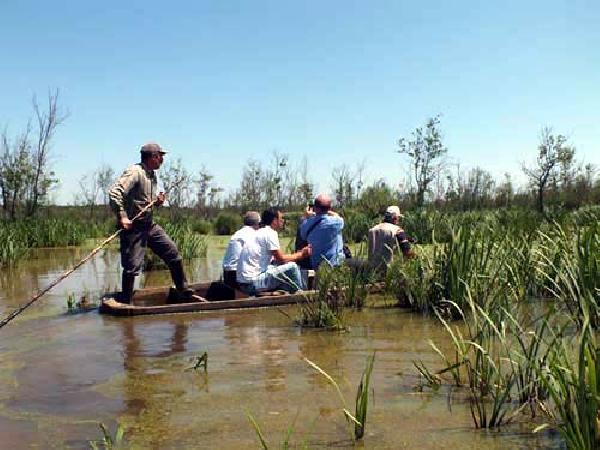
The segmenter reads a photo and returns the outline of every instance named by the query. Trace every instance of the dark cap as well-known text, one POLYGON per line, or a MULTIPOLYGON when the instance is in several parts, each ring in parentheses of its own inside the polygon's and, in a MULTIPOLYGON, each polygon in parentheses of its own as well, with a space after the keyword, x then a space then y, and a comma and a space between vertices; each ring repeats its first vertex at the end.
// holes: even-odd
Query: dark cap
POLYGON ((161 146, 156 143, 151 142, 145 144, 140 148, 140 152, 142 153, 151 154, 155 153, 166 154, 167 152, 163 150, 161 146))

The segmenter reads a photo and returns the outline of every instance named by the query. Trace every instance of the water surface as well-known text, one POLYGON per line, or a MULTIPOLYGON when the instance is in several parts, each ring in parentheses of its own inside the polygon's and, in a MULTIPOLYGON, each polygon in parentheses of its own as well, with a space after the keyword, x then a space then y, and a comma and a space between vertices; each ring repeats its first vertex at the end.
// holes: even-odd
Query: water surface
MULTIPOLYGON (((339 382, 349 409, 353 412, 355 391, 368 355, 377 352, 372 379, 372 395, 365 439, 356 445, 368 448, 422 448, 488 449, 561 447, 559 439, 553 433, 531 434, 532 424, 519 424, 494 432, 475 430, 462 393, 417 391, 418 378, 412 362, 417 359, 437 368, 440 363, 426 341, 431 338, 443 348, 449 348, 447 335, 433 319, 394 308, 370 308, 348 315, 349 331, 344 333, 299 329, 288 317, 297 315, 296 307, 125 318, 104 317, 95 312, 74 315, 66 314, 66 297, 71 292, 77 299, 84 295, 93 299, 119 286, 119 255, 110 249, 74 273, 16 320, 0 330, 0 440, 2 448, 89 448, 88 441, 101 436, 97 423, 102 422, 114 431, 118 422, 125 428, 129 448, 260 448, 259 442, 245 414, 253 414, 273 448, 277 448, 290 424, 295 423, 294 442, 316 447, 352 447, 349 430, 341 412, 342 403, 332 387, 300 358, 305 357, 318 364, 339 382), (208 372, 190 370, 197 355, 208 352, 208 372)), ((47 285, 88 252, 82 249, 37 250, 35 258, 14 271, 1 273, 0 312, 2 316, 47 285)), ((198 281, 218 278, 222 246, 212 246, 207 257, 196 261, 187 268, 191 280, 198 281)), ((156 271, 141 278, 142 286, 160 285, 170 282, 167 271, 156 271)))

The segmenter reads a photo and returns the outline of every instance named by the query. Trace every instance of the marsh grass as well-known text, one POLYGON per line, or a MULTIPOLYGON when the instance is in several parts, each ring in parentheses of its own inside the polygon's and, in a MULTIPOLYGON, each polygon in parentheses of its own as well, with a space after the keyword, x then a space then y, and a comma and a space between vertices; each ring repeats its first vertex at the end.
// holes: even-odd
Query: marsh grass
POLYGON ((558 420, 557 426, 569 449, 594 449, 600 447, 599 421, 600 393, 600 352, 597 346, 595 333, 586 314, 581 332, 575 338, 575 349, 572 348, 566 340, 562 340, 559 345, 553 347, 547 370, 539 372, 553 402, 554 415, 558 420))
POLYGON ((102 449, 109 450, 122 449, 127 448, 125 445, 124 437, 125 429, 119 424, 113 436, 102 422, 98 424, 103 434, 103 438, 100 440, 89 441, 90 449, 97 450, 102 449))
POLYGON ((362 375, 361 380, 357 389, 355 409, 355 415, 357 422, 355 422, 355 430, 354 435, 357 440, 363 438, 366 425, 368 408, 369 392, 372 371, 373 369, 375 357, 375 352, 367 358, 367 363, 362 375))
MULTIPOLYGON (((267 450, 270 448, 267 440, 260 426, 257 421, 254 417, 250 412, 246 412, 246 415, 252 426, 255 432, 263 450, 267 450)), ((291 440, 296 431, 296 423, 299 415, 299 411, 298 411, 292 422, 287 429, 283 440, 278 447, 278 448, 282 450, 286 450, 290 449, 292 444, 291 440)), ((298 445, 293 448, 308 449, 308 445, 306 440, 298 445)))
POLYGON ((208 355, 206 351, 200 355, 195 358, 194 359, 194 365, 187 370, 198 370, 202 368, 203 368, 205 374, 206 372, 207 374, 208 355))
POLYGON ((354 416, 348 409, 345 399, 337 382, 326 372, 315 363, 304 357, 303 360, 316 371, 324 377, 335 389, 338 397, 342 406, 342 411, 345 418, 350 424, 354 425, 354 433, 350 432, 354 440, 361 439, 364 435, 368 409, 370 379, 373 368, 375 353, 367 358, 367 364, 363 373, 357 389, 355 411, 354 416))
POLYGON ((581 329, 586 315, 592 328, 597 328, 600 324, 600 228, 597 224, 572 231, 556 223, 553 229, 547 233, 540 232, 540 244, 536 251, 538 262, 538 273, 542 281, 545 290, 560 301, 577 324, 581 329))
MULTIPOLYGON (((188 223, 165 223, 163 227, 168 236, 174 241, 181 255, 184 260, 189 260, 200 257, 205 257, 208 249, 208 240, 207 236, 196 233, 188 223)), ((145 252, 145 258, 146 270, 162 269, 166 267, 165 263, 156 255, 152 252, 145 252)))
POLYGON ((314 294, 307 294, 305 301, 300 306, 300 315, 297 323, 302 326, 340 330, 345 329, 345 316, 347 308, 361 309, 364 305, 369 291, 369 286, 374 279, 372 271, 353 268, 345 264, 338 267, 331 267, 323 262, 317 272, 316 281, 318 291, 314 294))

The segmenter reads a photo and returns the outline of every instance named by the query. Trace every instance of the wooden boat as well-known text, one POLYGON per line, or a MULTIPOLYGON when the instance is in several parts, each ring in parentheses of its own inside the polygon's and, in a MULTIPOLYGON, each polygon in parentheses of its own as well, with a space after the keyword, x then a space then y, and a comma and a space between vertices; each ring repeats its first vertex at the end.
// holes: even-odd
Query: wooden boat
POLYGON ((134 293, 132 305, 118 302, 118 293, 110 294, 104 297, 99 309, 100 313, 118 316, 127 316, 192 312, 229 309, 251 308, 293 304, 305 301, 307 295, 317 291, 308 291, 292 294, 281 291, 271 292, 256 296, 251 296, 220 281, 194 284, 188 286, 194 291, 194 295, 200 298, 192 302, 172 304, 167 302, 170 287, 147 288, 138 290, 134 293))

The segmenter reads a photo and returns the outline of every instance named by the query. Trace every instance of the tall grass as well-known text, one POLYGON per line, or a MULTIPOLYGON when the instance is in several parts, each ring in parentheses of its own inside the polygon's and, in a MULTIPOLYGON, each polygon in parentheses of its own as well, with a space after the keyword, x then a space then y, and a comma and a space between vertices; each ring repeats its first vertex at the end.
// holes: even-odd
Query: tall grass
POLYGON ((18 262, 27 256, 28 252, 28 248, 25 241, 18 235, 17 231, 7 226, 0 225, 0 241, 2 244, 0 247, 0 268, 3 268, 15 266, 18 262))
POLYGON ((302 359, 320 374, 334 387, 342 405, 342 411, 347 421, 354 425, 354 431, 353 438, 357 440, 363 438, 365 430, 368 408, 369 390, 371 375, 374 363, 375 353, 367 358, 367 363, 362 375, 357 390, 355 407, 356 407, 354 416, 347 408, 345 399, 337 382, 326 372, 315 363, 306 358, 302 359))
POLYGON ((595 449, 600 447, 599 421, 600 397, 600 351, 597 347, 595 333, 590 324, 586 314, 581 333, 577 336, 574 351, 565 340, 553 348, 547 371, 541 373, 543 381, 553 401, 554 413, 559 421, 557 426, 569 449, 595 449))
POLYGON ((356 269, 346 265, 332 267, 324 263, 319 268, 316 279, 317 287, 317 292, 313 294, 308 294, 305 302, 301 304, 300 313, 298 323, 303 326, 320 328, 339 329, 345 328, 345 308, 361 309, 364 305, 369 291, 370 284, 373 280, 373 273, 367 270, 356 269))
MULTIPOLYGON (((206 257, 208 246, 208 239, 205 235, 201 235, 194 232, 190 225, 186 223, 169 223, 164 223, 163 227, 168 236, 174 241, 183 259, 188 260, 200 257, 206 257)), ((156 255, 152 252, 146 252, 145 257, 146 270, 152 270, 165 267, 164 262, 156 255)))

